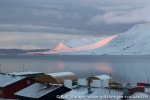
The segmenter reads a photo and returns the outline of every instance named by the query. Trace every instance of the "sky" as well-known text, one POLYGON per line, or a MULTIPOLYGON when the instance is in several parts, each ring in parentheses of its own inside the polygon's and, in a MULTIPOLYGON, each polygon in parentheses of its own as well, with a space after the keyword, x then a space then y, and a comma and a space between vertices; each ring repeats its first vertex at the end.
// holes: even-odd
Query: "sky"
POLYGON ((126 31, 135 25, 141 23, 146 23, 150 21, 150 0, 0 0, 0 48, 7 48, 30 49, 41 49, 41 48, 45 49, 52 48, 61 41, 68 39, 92 38, 96 37, 103 38, 116 34, 125 32, 126 31))

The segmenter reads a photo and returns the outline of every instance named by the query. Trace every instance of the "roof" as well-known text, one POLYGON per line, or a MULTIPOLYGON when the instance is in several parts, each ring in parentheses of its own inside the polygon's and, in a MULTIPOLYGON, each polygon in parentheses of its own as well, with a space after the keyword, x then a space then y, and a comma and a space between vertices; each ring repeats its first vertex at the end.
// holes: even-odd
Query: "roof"
POLYGON ((12 77, 11 75, 7 75, 6 73, 6 75, 0 74, 0 87, 5 87, 11 84, 21 80, 25 78, 26 77, 22 77, 16 76, 18 77, 12 77))
POLYGON ((100 75, 92 77, 95 78, 102 80, 107 80, 111 78, 110 76, 106 75, 100 75))
POLYGON ((54 77, 65 76, 72 75, 76 75, 74 73, 70 72, 60 72, 56 73, 53 73, 47 74, 54 77))
MULTIPOLYGON (((94 99, 94 97, 98 96, 100 97, 101 96, 108 96, 109 94, 109 89, 103 88, 91 88, 92 92, 91 94, 86 94, 89 92, 87 90, 89 89, 86 87, 80 86, 76 88, 64 94, 63 93, 63 97, 67 96, 71 96, 69 99, 69 97, 66 99, 69 100, 77 100, 77 99, 77 98, 74 99, 72 98, 71 97, 79 97, 78 99, 80 99, 85 100, 89 99, 90 100, 97 100, 101 99, 102 100, 104 99, 102 98, 103 99, 99 98, 100 99, 97 98, 94 99), (89 96, 93 97, 93 99, 92 97, 91 99, 87 97, 91 97, 89 96)), ((110 95, 113 96, 122 96, 123 92, 122 94, 122 91, 121 91, 110 89, 110 95)), ((116 100, 116 98, 113 99, 113 98, 110 100, 116 100)), ((106 97, 105 99, 107 100, 106 97)))
POLYGON ((46 74, 40 75, 38 75, 35 79, 40 82, 45 83, 61 84, 65 83, 64 82, 64 80, 69 80, 76 81, 78 79, 77 75, 71 72, 59 72, 57 73, 53 73, 45 75, 46 74))
POLYGON ((47 86, 46 84, 36 83, 34 83, 34 84, 16 93, 15 94, 15 95, 24 97, 35 98, 39 98, 49 93, 62 86, 63 85, 52 85, 48 87, 47 86))
POLYGON ((24 72, 17 72, 7 73, 11 75, 22 76, 32 75, 45 74, 42 72, 37 72, 28 71, 24 72))

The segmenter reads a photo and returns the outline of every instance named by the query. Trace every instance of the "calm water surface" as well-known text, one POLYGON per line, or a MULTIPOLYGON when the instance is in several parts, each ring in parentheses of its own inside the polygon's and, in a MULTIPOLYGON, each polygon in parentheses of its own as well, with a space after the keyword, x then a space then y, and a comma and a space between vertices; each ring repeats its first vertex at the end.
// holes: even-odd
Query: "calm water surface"
POLYGON ((47 55, 29 56, 14 56, 16 55, 2 56, 1 54, 0 58, 1 70, 3 72, 24 71, 22 70, 29 71, 38 71, 48 73, 66 71, 70 71, 75 73, 80 77, 85 77, 103 74, 107 74, 112 73, 113 78, 118 81, 121 82, 126 82, 134 83, 143 81, 146 82, 147 82, 149 76, 150 78, 150 57, 148 56, 59 56, 53 55, 45 56, 47 55), (23 69, 23 65, 24 63, 24 67, 23 69))

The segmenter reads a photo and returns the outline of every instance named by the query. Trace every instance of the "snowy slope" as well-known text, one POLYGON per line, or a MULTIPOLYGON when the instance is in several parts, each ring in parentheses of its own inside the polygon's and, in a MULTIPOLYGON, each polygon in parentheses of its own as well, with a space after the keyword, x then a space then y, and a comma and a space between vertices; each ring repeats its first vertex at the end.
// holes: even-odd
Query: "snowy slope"
POLYGON ((107 38, 100 40, 99 41, 94 39, 86 39, 86 41, 81 40, 80 39, 78 43, 77 40, 69 41, 68 40, 64 42, 61 42, 52 49, 46 52, 43 52, 43 54, 62 54, 60 53, 64 54, 76 52, 91 50, 104 46, 106 44, 116 37, 118 35, 113 35, 115 36, 111 36, 107 38))
POLYGON ((97 48, 93 50, 88 50, 75 52, 67 53, 66 54, 83 55, 105 55, 103 54, 110 55, 150 55, 150 23, 145 23, 147 24, 140 24, 135 26, 126 32, 124 33, 119 34, 119 35, 110 42, 103 46, 99 48, 97 48))
POLYGON ((78 51, 74 49, 79 48, 80 48, 80 47, 95 43, 96 42, 101 40, 101 38, 86 38, 84 39, 75 39, 65 40, 57 44, 55 47, 48 51, 41 53, 44 54, 53 54, 61 52, 67 52, 78 51))
POLYGON ((86 45, 91 44, 97 42, 101 40, 101 38, 85 38, 83 39, 76 39, 64 40, 62 43, 68 47, 72 48, 86 45))

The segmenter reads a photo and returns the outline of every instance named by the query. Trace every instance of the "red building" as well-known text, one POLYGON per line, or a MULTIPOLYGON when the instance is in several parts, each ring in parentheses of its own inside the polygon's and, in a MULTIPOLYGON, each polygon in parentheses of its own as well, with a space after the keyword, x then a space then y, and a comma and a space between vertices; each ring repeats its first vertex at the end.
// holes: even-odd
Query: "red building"
POLYGON ((18 92, 18 91, 23 89, 33 84, 34 82, 35 84, 35 80, 32 79, 27 77, 15 76, 10 75, 6 74, 0 74, 0 98, 7 99, 12 99, 16 98, 14 94, 14 93, 18 92))
POLYGON ((137 92, 143 92, 144 93, 145 92, 145 88, 143 87, 129 86, 125 86, 123 90, 123 94, 126 96, 130 96, 137 92))
POLYGON ((143 82, 139 82, 138 81, 137 86, 145 86, 145 83, 143 82))
POLYGON ((145 88, 143 87, 130 87, 132 88, 128 88, 131 95, 132 95, 137 92, 143 92, 144 93, 145 92, 145 88))

